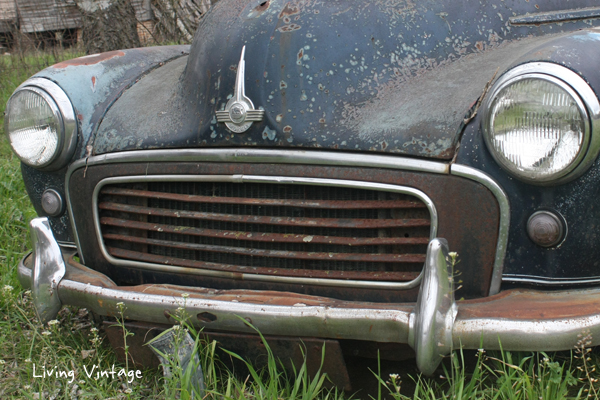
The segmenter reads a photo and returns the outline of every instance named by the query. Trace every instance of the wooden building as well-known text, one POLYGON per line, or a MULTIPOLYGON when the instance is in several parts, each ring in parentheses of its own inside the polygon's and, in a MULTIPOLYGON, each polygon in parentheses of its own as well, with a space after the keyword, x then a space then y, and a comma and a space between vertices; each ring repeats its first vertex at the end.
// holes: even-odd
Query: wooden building
MULTIPOLYGON (((0 38, 4 35, 18 31, 24 35, 34 34, 36 39, 53 39, 55 43, 60 42, 68 35, 73 39, 69 41, 74 42, 81 38, 82 12, 104 7, 112 0, 0 0, 0 38)), ((184 38, 190 40, 201 16, 216 0, 129 0, 134 9, 137 22, 137 31, 142 45, 152 43, 154 39, 164 36, 166 26, 168 31, 184 26, 188 29, 184 33, 184 38), (173 18, 173 22, 165 21, 173 18)))
POLYGON ((17 11, 16 4, 15 0, 0 0, 0 34, 12 31, 17 25, 17 11))

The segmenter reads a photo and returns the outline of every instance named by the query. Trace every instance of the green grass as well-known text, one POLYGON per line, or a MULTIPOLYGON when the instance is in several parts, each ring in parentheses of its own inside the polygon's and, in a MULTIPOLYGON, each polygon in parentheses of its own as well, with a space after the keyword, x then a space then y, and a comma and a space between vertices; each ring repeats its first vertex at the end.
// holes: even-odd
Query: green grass
MULTIPOLYGON (((177 369, 180 360, 173 359, 169 361, 176 372, 171 378, 164 378, 159 371, 143 371, 143 379, 128 383, 125 377, 95 379, 86 375, 84 370, 95 365, 101 370, 109 370, 114 363, 116 369, 131 367, 119 363, 109 346, 102 330, 95 327, 87 311, 66 307, 60 312, 56 322, 44 326, 37 322, 29 293, 20 288, 16 276, 17 264, 27 251, 29 241, 27 222, 36 216, 25 192, 18 160, 12 153, 2 130, 2 117, 6 101, 14 89, 29 76, 41 69, 73 54, 40 54, 32 55, 0 56, 0 322, 0 398, 31 399, 35 398, 80 399, 136 399, 191 398, 192 384, 186 371, 177 369), (75 373, 74 379, 52 377, 34 378, 34 364, 38 375, 42 374, 41 367, 75 373)), ((445 361, 442 377, 426 378, 421 376, 375 375, 380 384, 380 393, 372 394, 372 398, 417 399, 553 399, 598 397, 598 373, 594 370, 599 358, 585 346, 590 338, 582 337, 579 348, 570 353, 549 356, 543 353, 512 354, 507 352, 456 352, 445 361)), ((192 333, 205 374, 206 399, 342 399, 350 396, 323 388, 328 378, 320 372, 315 376, 309 376, 305 364, 292 376, 286 376, 278 361, 270 354, 265 370, 257 370, 247 362, 248 377, 236 377, 215 359, 216 343, 203 343, 194 328, 182 316, 178 331, 192 333)), ((236 354, 230 353, 232 358, 240 358, 236 354)))

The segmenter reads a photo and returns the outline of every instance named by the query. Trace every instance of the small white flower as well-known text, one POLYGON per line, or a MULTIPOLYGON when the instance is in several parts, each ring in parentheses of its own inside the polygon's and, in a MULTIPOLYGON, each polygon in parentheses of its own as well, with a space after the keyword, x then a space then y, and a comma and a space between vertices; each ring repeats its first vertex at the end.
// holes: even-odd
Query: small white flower
POLYGON ((51 335, 51 332, 47 331, 43 331, 41 334, 45 336, 47 336, 51 335))
POLYGON ((23 293, 28 296, 31 295, 31 290, 27 290, 23 293))
POLYGON ((24 360, 26 364, 27 363, 31 363, 32 362, 31 358, 28 358, 24 360))
POLYGON ((189 293, 183 293, 182 292, 181 297, 186 298, 187 298, 189 297, 189 293))
POLYGON ((98 332, 98 329, 96 327, 92 327, 90 330, 90 332, 98 332))
POLYGON ((134 391, 130 388, 128 388, 124 390, 124 393, 126 394, 130 394, 134 391))
POLYGON ((23 386, 23 389, 26 390, 30 390, 31 388, 31 386, 30 385, 27 385, 23 386))
POLYGON ((182 307, 178 307, 177 310, 177 312, 183 312, 185 309, 182 307))
POLYGON ((3 365, 7 362, 5 360, 1 359, 0 360, 0 365, 3 365))
POLYGON ((80 380, 78 381, 79 385, 84 385, 85 383, 85 381, 84 380, 80 380))
POLYGON ((449 252, 448 254, 451 258, 455 258, 458 257, 458 253, 456 252, 449 252))
POLYGON ((116 305, 117 307, 122 306, 124 306, 124 303, 123 302, 120 302, 116 303, 116 305))
POLYGON ((391 379, 395 380, 398 379, 399 375, 397 374, 391 374, 389 375, 391 379))
POLYGON ((3 290, 5 292, 9 292, 13 290, 13 287, 10 285, 4 285, 3 290))
POLYGON ((51 320, 47 323, 50 327, 51 326, 58 324, 59 322, 58 320, 54 319, 55 320, 51 320))

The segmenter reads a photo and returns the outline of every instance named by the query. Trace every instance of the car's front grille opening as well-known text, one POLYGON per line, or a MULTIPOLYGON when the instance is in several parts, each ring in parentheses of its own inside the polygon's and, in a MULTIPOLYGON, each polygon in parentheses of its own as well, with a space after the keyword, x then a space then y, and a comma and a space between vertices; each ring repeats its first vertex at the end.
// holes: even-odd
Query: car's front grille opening
POLYGON ((100 189, 98 204, 102 236, 107 250, 112 257, 156 264, 225 271, 225 272, 313 278, 392 281, 410 281, 416 278, 422 269, 431 230, 430 212, 421 200, 409 194, 348 187, 321 186, 305 184, 208 182, 147 182, 143 183, 109 184, 100 189))

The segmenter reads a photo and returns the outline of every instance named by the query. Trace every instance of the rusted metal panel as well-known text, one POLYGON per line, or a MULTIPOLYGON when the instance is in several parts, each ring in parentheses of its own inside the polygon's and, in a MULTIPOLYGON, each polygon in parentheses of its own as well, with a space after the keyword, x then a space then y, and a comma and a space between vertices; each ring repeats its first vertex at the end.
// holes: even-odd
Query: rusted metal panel
POLYGON ((267 233, 262 233, 257 235, 248 232, 207 229, 143 222, 106 217, 102 217, 99 222, 104 225, 109 225, 127 228, 160 232, 173 233, 195 236, 202 236, 220 238, 234 238, 250 242, 304 243, 308 242, 322 244, 335 244, 356 246, 373 245, 407 245, 426 244, 430 241, 428 237, 379 237, 375 238, 353 237, 345 237, 310 235, 303 235, 267 233))
POLYGON ((80 282, 87 283, 94 286, 103 287, 116 287, 116 284, 105 275, 83 265, 74 259, 77 254, 73 253, 66 259, 66 268, 65 279, 74 280, 80 282))
POLYGON ((508 318, 516 320, 540 320, 561 318, 562 319, 575 318, 588 315, 596 315, 599 309, 597 291, 590 291, 587 297, 585 291, 573 291, 573 296, 569 297, 568 292, 555 292, 524 290, 508 290, 494 296, 476 302, 471 300, 462 302, 460 306, 461 318, 467 319, 472 318, 508 318))
MULTIPOLYGON (((61 69, 66 68, 70 66, 89 66, 104 62, 117 57, 122 57, 125 55, 124 51, 117 50, 108 52, 86 56, 64 61, 54 64, 51 68, 57 69, 61 69)), ((92 77, 91 81, 92 85, 95 85, 95 77, 92 77)))

